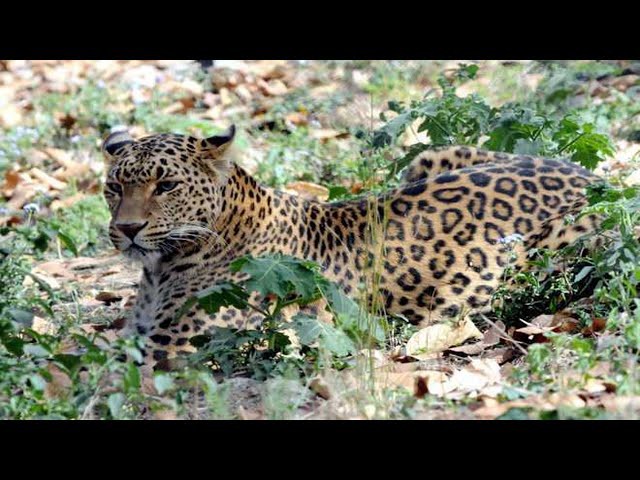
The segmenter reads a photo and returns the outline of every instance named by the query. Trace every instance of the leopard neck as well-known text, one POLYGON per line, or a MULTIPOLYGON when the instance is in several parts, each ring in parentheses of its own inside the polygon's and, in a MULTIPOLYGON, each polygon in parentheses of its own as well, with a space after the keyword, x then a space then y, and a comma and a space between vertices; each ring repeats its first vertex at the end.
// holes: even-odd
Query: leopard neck
POLYGON ((233 256, 252 255, 256 256, 265 253, 279 253, 291 255, 301 255, 308 254, 313 242, 313 237, 319 233, 320 225, 326 225, 325 218, 329 221, 328 213, 333 207, 329 204, 306 200, 301 197, 260 185, 256 180, 240 167, 233 165, 233 171, 221 193, 223 199, 215 229, 232 252, 233 256))
POLYGON ((234 164, 226 185, 221 190, 220 195, 221 201, 219 213, 214 229, 225 243, 237 247, 244 245, 249 246, 256 241, 266 226, 270 223, 273 211, 272 204, 276 192, 272 189, 261 185, 241 167, 234 164))

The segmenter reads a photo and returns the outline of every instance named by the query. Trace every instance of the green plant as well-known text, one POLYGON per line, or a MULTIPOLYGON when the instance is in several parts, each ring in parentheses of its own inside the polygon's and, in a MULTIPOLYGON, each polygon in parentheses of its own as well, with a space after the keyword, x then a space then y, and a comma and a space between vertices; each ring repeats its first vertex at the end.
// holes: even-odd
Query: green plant
POLYGON ((211 334, 196 337, 191 341, 200 349, 192 358, 197 363, 210 360, 227 375, 239 371, 247 372, 259 379, 263 379, 275 373, 283 373, 292 365, 305 372, 305 364, 301 359, 307 359, 317 368, 323 368, 327 351, 332 362, 342 363, 340 359, 355 353, 357 346, 376 343, 384 340, 384 326, 379 319, 366 313, 336 285, 330 282, 319 273, 319 268, 315 263, 277 254, 255 258, 244 257, 235 261, 231 269, 248 275, 248 279, 239 283, 219 283, 201 292, 186 303, 181 312, 185 312, 196 303, 212 315, 225 306, 253 310, 263 318, 257 330, 241 330, 230 328, 215 328, 211 334), (295 315, 291 322, 286 322, 283 315, 284 308, 296 304, 302 306, 324 299, 336 323, 332 325, 312 316, 301 314, 295 315), (260 293, 262 299, 258 304, 249 299, 253 291, 260 293), (295 332, 296 346, 291 335, 291 331, 295 332))
MULTIPOLYGON (((449 79, 443 75, 439 78, 440 96, 434 96, 437 90, 429 90, 422 100, 412 101, 409 106, 396 102, 389 102, 389 110, 398 114, 389 121, 385 114, 380 118, 387 123, 372 134, 369 140, 373 148, 382 148, 393 144, 414 122, 419 121, 417 132, 425 131, 429 137, 429 145, 477 145, 491 150, 522 154, 550 156, 570 155, 571 159, 589 169, 594 169, 605 157, 613 155, 614 148, 609 137, 596 131, 594 124, 581 122, 569 113, 557 119, 547 115, 530 104, 508 103, 498 108, 492 107, 476 94, 461 97, 457 95, 455 86, 475 77, 478 68, 473 65, 461 65, 449 79)), ((399 172, 411 162, 416 155, 428 147, 425 143, 411 146, 408 153, 393 163, 392 172, 399 172)))

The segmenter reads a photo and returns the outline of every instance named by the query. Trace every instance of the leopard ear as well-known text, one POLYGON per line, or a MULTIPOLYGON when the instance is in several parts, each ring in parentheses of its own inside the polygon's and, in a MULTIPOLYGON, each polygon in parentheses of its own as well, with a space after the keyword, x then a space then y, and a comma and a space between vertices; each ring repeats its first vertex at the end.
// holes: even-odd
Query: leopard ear
POLYGON ((228 153, 228 149, 232 145, 236 131, 236 127, 232 124, 226 131, 220 134, 204 139, 200 140, 200 151, 203 159, 207 160, 208 164, 219 174, 225 176, 230 167, 231 163, 228 153))
POLYGON ((111 160, 118 149, 123 146, 134 142, 133 138, 130 135, 127 130, 121 130, 110 134, 104 141, 102 145, 102 150, 105 156, 109 160, 111 160))
POLYGON ((226 131, 218 135, 215 135, 201 141, 201 151, 211 158, 214 158, 223 154, 232 143, 236 132, 236 127, 232 124, 226 131))

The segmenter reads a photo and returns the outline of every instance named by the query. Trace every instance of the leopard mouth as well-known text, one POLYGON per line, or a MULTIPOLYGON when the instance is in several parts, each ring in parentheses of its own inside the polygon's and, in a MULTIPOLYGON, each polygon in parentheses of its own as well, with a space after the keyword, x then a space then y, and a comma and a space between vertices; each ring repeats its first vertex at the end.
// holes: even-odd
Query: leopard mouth
POLYGON ((123 254, 135 257, 144 257, 150 253, 154 251, 154 250, 143 247, 133 241, 127 248, 123 250, 123 254))

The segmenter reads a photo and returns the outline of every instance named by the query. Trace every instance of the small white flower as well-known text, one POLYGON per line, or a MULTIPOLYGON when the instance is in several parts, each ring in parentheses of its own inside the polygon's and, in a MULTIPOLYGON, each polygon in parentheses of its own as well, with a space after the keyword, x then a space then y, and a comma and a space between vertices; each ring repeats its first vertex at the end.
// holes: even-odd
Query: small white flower
POLYGON ((504 244, 508 244, 520 242, 524 240, 524 237, 520 234, 515 233, 499 239, 498 243, 504 244))
POLYGON ((35 203, 30 203, 23 206, 23 210, 28 214, 39 213, 40 209, 39 205, 35 203))
POLYGON ((141 104, 147 102, 146 97, 144 93, 138 88, 134 87, 134 88, 131 93, 131 97, 134 104, 141 104))

